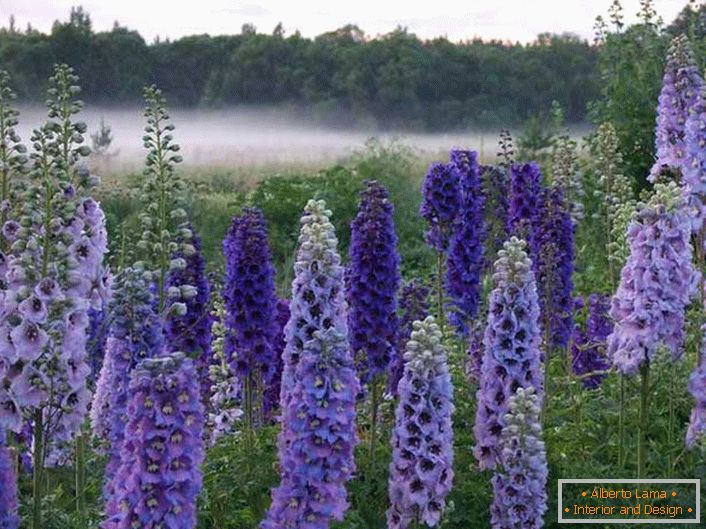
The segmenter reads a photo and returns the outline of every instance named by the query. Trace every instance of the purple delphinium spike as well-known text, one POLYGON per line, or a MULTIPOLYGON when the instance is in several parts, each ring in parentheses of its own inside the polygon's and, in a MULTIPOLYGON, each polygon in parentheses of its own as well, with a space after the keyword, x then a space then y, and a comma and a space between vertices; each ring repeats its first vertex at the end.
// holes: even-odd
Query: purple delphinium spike
POLYGON ((547 510, 547 494, 546 490, 548 471, 545 446, 542 437, 542 428, 540 418, 541 402, 533 388, 518 388, 515 394, 511 396, 499 441, 499 463, 492 480, 494 497, 491 509, 491 524, 493 529, 519 529, 540 528, 544 526, 543 517, 547 510))
POLYGON ((539 309, 535 282, 531 262, 525 251, 525 242, 513 236, 499 253, 494 269, 494 289, 490 296, 487 325, 484 338, 484 350, 479 388, 477 392, 477 410, 474 431, 476 442, 474 453, 481 469, 494 469, 499 456, 498 442, 508 408, 509 399, 519 387, 535 388, 540 398, 543 393, 543 373, 540 349, 539 309))
POLYGON ((700 364, 694 369, 690 376, 688 384, 688 389, 694 400, 694 406, 691 413, 689 424, 686 436, 686 446, 691 449, 700 444, 703 444, 706 437, 706 356, 703 349, 706 349, 706 340, 702 340, 702 352, 700 364))
POLYGON ((108 389, 106 398, 105 393, 97 392, 92 407, 97 411, 107 408, 109 417, 93 423, 94 434, 103 435, 107 430, 110 457, 106 467, 104 495, 109 498, 115 488, 116 471, 120 462, 120 455, 125 435, 128 403, 130 396, 129 383, 131 373, 142 359, 158 357, 164 355, 163 329, 160 318, 154 311, 154 299, 149 288, 144 272, 140 269, 126 268, 117 276, 109 309, 111 323, 106 344, 105 372, 101 372, 101 385, 105 384, 108 389))
POLYGON ((110 421, 111 415, 110 411, 111 389, 110 385, 114 380, 115 376, 114 369, 114 359, 112 354, 106 354, 104 357, 92 401, 89 415, 91 422, 92 436, 103 445, 107 445, 110 437, 110 421))
POLYGON ((438 252, 447 252, 454 222, 460 206, 461 198, 458 172, 453 170, 452 164, 433 163, 430 167, 423 183, 422 192, 422 203, 420 209, 420 215, 428 222, 428 229, 426 233, 426 240, 429 245, 438 252))
POLYGON ((649 180, 654 182, 663 178, 665 172, 673 171, 677 173, 677 179, 684 174, 688 159, 685 138, 686 124, 691 110, 703 85, 703 81, 688 38, 684 35, 679 35, 672 40, 667 59, 657 111, 657 121, 655 135, 656 160, 649 175, 649 180))
POLYGON ((479 174, 478 157, 475 151, 452 150, 450 156, 452 168, 459 174, 461 198, 458 214, 455 222, 448 254, 446 288, 450 301, 449 320, 463 337, 468 334, 468 325, 477 316, 480 295, 481 277, 484 266, 484 246, 486 235, 484 220, 484 197, 479 174))
POLYGON ((174 353, 161 358, 143 360, 132 373, 130 384, 130 397, 127 415, 125 442, 121 451, 121 463, 116 475, 116 488, 107 505, 103 529, 120 529, 134 527, 172 529, 193 529, 196 524, 196 501, 202 486, 201 464, 204 458, 203 436, 204 410, 201 401, 199 382, 193 362, 181 353, 174 353))
POLYGON ((681 189, 673 182, 655 185, 655 192, 648 204, 643 204, 631 223, 627 234, 631 253, 621 273, 620 284, 613 298, 610 313, 616 324, 608 340, 608 353, 616 368, 625 375, 634 375, 645 362, 650 362, 660 347, 664 346, 670 351, 674 360, 682 358, 685 329, 685 309, 695 292, 701 274, 692 265, 691 229, 689 216, 681 189))
POLYGON ((531 250, 533 269, 537 285, 540 308, 542 330, 546 338, 545 348, 550 349, 565 348, 568 344, 573 327, 573 301, 574 237, 575 225, 571 217, 570 205, 566 202, 561 187, 542 188, 539 197, 537 212, 533 224, 533 233, 531 239, 531 250))
POLYGON ((189 226, 190 236, 187 240, 179 239, 179 251, 172 256, 173 260, 182 260, 185 266, 172 268, 166 278, 166 289, 171 303, 178 302, 184 304, 186 310, 184 315, 172 315, 165 320, 165 332, 167 348, 170 352, 182 351, 194 360, 200 382, 202 399, 204 403, 208 401, 211 384, 209 377, 209 369, 212 360, 211 347, 211 329, 213 322, 210 300, 211 292, 205 269, 205 262, 201 250, 201 239, 192 226, 189 226))
POLYGON ((487 229, 487 237, 485 253, 486 268, 491 268, 495 257, 510 233, 509 216, 509 186, 508 169, 503 166, 484 166, 479 167, 483 191, 485 199, 484 216, 487 229))
MULTIPOLYGON (((266 388, 264 397, 266 402, 265 408, 269 410, 274 411, 279 408, 281 389, 281 382, 283 366, 283 357, 285 345, 285 340, 284 329, 290 317, 289 301, 285 299, 281 299, 277 301, 276 312, 276 318, 277 332, 273 344, 276 361, 275 372, 271 384, 266 388)), ((271 415, 267 418, 272 419, 271 415)))
POLYGON ((354 472, 353 449, 357 441, 355 429, 355 400, 360 388, 346 338, 345 304, 343 286, 343 270, 337 250, 337 239, 324 202, 310 200, 302 217, 290 308, 291 315, 285 329, 285 350, 281 392, 282 428, 278 442, 278 453, 281 472, 280 485, 272 491, 272 504, 261 527, 268 529, 286 529, 290 527, 327 528, 331 519, 340 519, 347 508, 344 484, 354 472))
POLYGON ((400 280, 399 269, 399 257, 396 246, 397 242, 393 218, 394 209, 386 189, 376 181, 368 181, 360 199, 357 215, 351 223, 350 260, 346 282, 346 298, 348 305, 348 319, 349 339, 358 370, 361 383, 366 384, 378 377, 387 375, 390 366, 396 355, 395 347, 398 327, 397 314, 397 292, 400 280))
POLYGON ((429 314, 429 303, 428 301, 430 289, 418 279, 413 279, 404 284, 401 290, 399 298, 399 306, 402 312, 398 331, 397 342, 397 351, 400 353, 395 357, 395 361, 391 367, 388 382, 388 389, 392 394, 397 395, 397 387, 404 370, 404 357, 403 353, 406 349, 406 343, 410 338, 413 328, 413 322, 418 320, 422 322, 429 314))
POLYGON ((682 180, 688 199, 689 206, 693 209, 694 225, 694 231, 700 230, 706 215, 706 83, 702 83, 696 100, 689 114, 685 130, 685 138, 686 160, 682 167, 682 180))
MULTIPOLYGON (((594 293, 589 296, 588 309, 585 330, 578 325, 575 326, 572 337, 572 364, 573 372, 577 375, 584 375, 588 373, 608 370, 611 365, 606 353, 607 339, 612 331, 612 321, 609 314, 610 306, 610 301, 608 297, 601 294, 594 293)), ((580 378, 585 389, 597 389, 607 374, 597 374, 596 375, 580 378)))
POLYGON ((391 505, 387 512, 388 528, 393 529, 405 529, 416 523, 432 528, 440 523, 445 507, 446 497, 451 489, 453 478, 453 389, 447 363, 447 353, 442 342, 442 334, 433 317, 429 315, 425 320, 414 322, 414 328, 406 349, 404 374, 399 384, 399 399, 396 410, 391 442, 393 451, 389 480, 389 496, 391 505))
POLYGON ((225 341, 225 354, 232 366, 234 373, 240 380, 244 391, 243 397, 251 409, 246 410, 246 419, 251 426, 258 426, 270 410, 257 408, 266 404, 263 400, 263 392, 273 381, 276 371, 276 359, 274 349, 274 341, 277 333, 276 314, 277 298, 275 292, 274 273, 268 239, 267 225, 263 214, 258 208, 244 208, 240 217, 235 217, 223 243, 223 251, 226 262, 226 276, 223 292, 224 304, 226 311, 225 323, 227 330, 225 341))
POLYGON ((4 430, 0 428, 0 529, 18 529, 20 521, 18 514, 18 506, 17 477, 15 473, 15 468, 13 452, 6 444, 5 434, 4 430))
POLYGON ((106 312, 103 308, 97 309, 89 308, 88 312, 89 322, 88 331, 87 354, 91 368, 91 371, 94 375, 100 372, 102 365, 105 352, 105 343, 107 338, 108 322, 107 324, 106 312))
POLYGON ((519 237, 526 238, 531 237, 532 226, 538 210, 541 179, 540 167, 534 162, 528 163, 514 163, 510 168, 509 196, 510 200, 508 214, 508 221, 510 233, 519 237))

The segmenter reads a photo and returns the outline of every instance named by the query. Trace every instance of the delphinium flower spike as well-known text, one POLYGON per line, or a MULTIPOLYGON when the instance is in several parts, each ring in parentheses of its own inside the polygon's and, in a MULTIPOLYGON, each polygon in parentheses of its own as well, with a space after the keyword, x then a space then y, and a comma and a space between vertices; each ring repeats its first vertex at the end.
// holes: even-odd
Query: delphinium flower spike
POLYGON ((508 212, 509 214, 509 184, 508 169, 501 165, 495 166, 481 166, 480 171, 482 186, 482 191, 485 199, 484 210, 485 225, 487 230, 485 252, 485 269, 492 268, 493 260, 507 238, 510 230, 508 212))
POLYGON ((584 209, 583 204, 584 191, 582 181, 582 177, 579 166, 579 160, 576 141, 566 135, 562 135, 556 141, 552 155, 552 165, 551 169, 552 183, 560 187, 570 207, 572 218, 576 223, 583 218, 584 209))
POLYGON ((451 489, 453 478, 453 430, 452 426, 453 400, 453 389, 447 363, 447 353, 442 342, 442 333, 430 315, 425 320, 414 322, 414 329, 406 348, 404 373, 399 385, 399 399, 395 415, 395 425, 392 435, 393 458, 390 465, 389 494, 391 505, 387 512, 388 528, 393 529, 406 529, 415 523, 429 527, 438 526, 444 513, 446 498, 451 489))
POLYGON ((499 441, 499 463, 492 480, 494 498, 491 508, 491 524, 493 529, 523 529, 534 528, 539 529, 544 526, 543 517, 547 510, 547 494, 546 489, 548 472, 545 446, 542 440, 542 428, 540 420, 541 402, 533 388, 518 388, 510 398, 507 412, 499 441))
POLYGON ((457 216, 461 201, 461 196, 459 184, 459 173, 453 169, 452 164, 433 163, 429 168, 422 187, 422 203, 420 209, 420 214, 428 223, 426 234, 427 243, 437 252, 445 253, 448 249, 453 229, 453 224, 457 216))
POLYGON ((0 427, 0 528, 5 529, 18 529, 20 521, 18 514, 18 503, 17 476, 15 472, 14 452, 7 444, 4 430, 0 427))
POLYGON ((689 207, 693 208, 694 226, 695 231, 701 230, 706 213, 706 83, 701 83, 701 87, 693 106, 690 111, 685 130, 685 138, 686 160, 682 167, 682 182, 688 198, 689 207))
POLYGON ((519 387, 534 388, 541 399, 542 394, 543 374, 540 349, 539 310, 536 287, 531 262, 525 251, 525 241, 512 237, 498 254, 493 276, 494 288, 490 296, 487 325, 484 338, 484 349, 479 388, 477 394, 477 411, 474 431, 476 442, 474 453, 481 469, 491 469, 496 466, 499 455, 499 437, 505 422, 509 399, 519 387))
POLYGON ((452 150, 450 155, 452 168, 459 173, 461 200, 448 253, 446 287, 450 299, 449 320, 463 337, 467 335, 470 322, 476 317, 480 300, 481 278, 484 266, 484 245, 486 237, 486 230, 484 220, 484 197, 479 173, 478 156, 475 151, 452 150))
POLYGON ((691 412, 690 419, 686 435, 686 446, 691 449, 697 446, 705 446, 706 434, 706 364, 705 360, 706 356, 703 351, 706 346, 706 340, 702 340, 701 346, 702 350, 700 362, 690 375, 688 385, 688 389, 694 400, 694 406, 691 412))
POLYGON ((510 233, 523 238, 530 238, 532 233, 532 225, 537 212, 541 179, 540 167, 534 162, 522 164, 516 163, 510 167, 510 177, 509 192, 510 200, 508 218, 510 233))
MULTIPOLYGON (((2 212, 2 226, 10 219, 10 211, 15 205, 15 195, 21 182, 19 178, 24 172, 27 160, 26 147, 22 144, 19 136, 16 131, 19 113, 13 106, 16 96, 10 85, 10 75, 5 71, 0 69, 0 208, 2 212)), ((10 241, 2 243, 3 251, 7 250, 10 241)))
POLYGON ((132 373, 129 389, 130 393, 125 434, 125 442, 121 451, 121 463, 116 476, 116 489, 108 502, 103 529, 120 529, 133 527, 171 529, 193 529, 196 524, 196 501, 202 486, 201 464, 204 458, 203 436, 204 416, 199 384, 193 362, 180 353, 173 353, 160 358, 143 360, 132 373))
POLYGON ((588 311, 585 328, 575 325, 571 343, 572 351, 572 366, 573 372, 581 377, 581 381, 585 389, 594 389, 598 387, 606 376, 605 372, 610 368, 610 362, 606 354, 607 339, 612 331, 612 321, 609 314, 610 304, 609 297, 595 293, 589 296, 588 311), (594 376, 582 376, 596 372, 594 376))
POLYGON ((279 407, 281 391, 281 383, 284 361, 283 357, 286 344, 285 341, 285 328, 290 317, 289 300, 283 299, 278 299, 276 307, 276 328, 277 332, 273 341, 273 352, 275 359, 275 372, 273 376, 271 384, 265 390, 264 396, 265 404, 265 409, 269 410, 268 421, 272 420, 279 407))

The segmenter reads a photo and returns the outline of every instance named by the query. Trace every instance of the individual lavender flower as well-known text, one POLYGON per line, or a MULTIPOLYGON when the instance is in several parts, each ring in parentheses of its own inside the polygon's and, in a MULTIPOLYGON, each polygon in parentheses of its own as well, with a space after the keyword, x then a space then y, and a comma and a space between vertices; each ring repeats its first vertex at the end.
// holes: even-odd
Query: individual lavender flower
POLYGON ((484 197, 479 173, 478 158, 476 151, 453 150, 450 155, 452 167, 459 173, 461 200, 451 240, 447 261, 446 289, 451 302, 449 317, 451 322, 462 336, 467 335, 469 322, 477 316, 481 286, 481 276, 484 266, 484 246, 486 235, 486 229, 484 223, 484 197))
POLYGON ((584 193, 581 174, 579 166, 579 161, 576 141, 565 135, 558 137, 555 143, 552 155, 552 164, 551 171, 553 184, 559 186, 562 190, 571 210, 572 218, 575 222, 579 222, 583 217, 584 212, 583 203, 584 193))
MULTIPOLYGON (((429 300, 430 289, 418 279, 412 279, 405 283, 401 290, 399 298, 399 307, 402 311, 396 345, 396 350, 401 352, 406 350, 406 345, 411 336, 414 321, 423 321, 429 314, 429 300)), ((399 354, 395 356, 395 361, 391 367, 388 382, 388 388, 392 394, 397 395, 397 386, 403 374, 404 368, 404 354, 399 354)))
POLYGON ((186 309, 184 314, 175 314, 165 320, 165 331, 168 351, 173 352, 181 351, 193 358, 200 382, 203 402, 208 401, 211 384, 209 380, 209 369, 211 362, 211 327, 213 322, 210 309, 210 300, 211 292, 205 269, 205 261, 201 252, 201 239, 192 226, 188 224, 189 240, 178 239, 179 248, 172 260, 182 260, 185 266, 172 268, 166 278, 167 296, 172 303, 182 303, 186 309))
POLYGON ((276 373, 276 359, 274 343, 277 334, 275 285, 266 222, 261 211, 254 208, 245 208, 240 217, 235 217, 223 243, 223 251, 226 262, 226 279, 223 291, 226 314, 225 324, 228 331, 225 338, 225 352, 234 372, 243 385, 243 397, 245 401, 246 419, 250 427, 259 425, 269 410, 263 408, 264 389, 273 383, 276 373))
POLYGON ((447 363, 447 354, 442 341, 442 334, 433 317, 429 316, 423 321, 415 321, 411 338, 407 344, 404 373, 399 385, 399 399, 395 415, 395 424, 391 441, 393 451, 389 480, 389 496, 391 505, 387 512, 388 528, 393 529, 405 529, 417 523, 432 527, 439 525, 445 508, 445 500, 451 489, 453 478, 453 389, 447 363))
POLYGON ((567 347, 573 327, 573 282, 572 277, 574 266, 574 236, 575 226, 561 188, 556 186, 540 191, 537 213, 534 223, 531 245, 533 259, 532 263, 538 290, 542 329, 545 336, 545 346, 548 350, 567 347))
POLYGON ((685 35, 679 35, 672 40, 668 54, 657 111, 657 123, 655 137, 656 161, 651 170, 649 180, 653 182, 664 178, 666 172, 673 171, 677 172, 677 182, 687 170, 688 160, 685 138, 686 125, 689 113, 697 99, 703 83, 689 40, 685 35))
POLYGON ((509 191, 510 201, 508 215, 510 232, 518 236, 527 237, 531 235, 532 222, 537 214, 541 177, 539 166, 534 162, 522 164, 515 163, 510 168, 510 180, 509 191))
POLYGON ((399 255, 396 248, 397 242, 393 218, 394 209, 386 189, 376 181, 368 181, 360 199, 357 215, 351 223, 350 259, 346 284, 346 297, 348 304, 348 324, 350 345, 355 357, 361 383, 370 383, 375 379, 386 375, 396 355, 395 347, 398 327, 397 313, 397 292, 400 280, 399 269, 399 255))
POLYGON ((544 526, 543 517, 547 510, 547 495, 546 491, 548 471, 545 446, 542 437, 542 428, 540 419, 541 401, 532 387, 524 389, 519 387, 511 397, 499 442, 499 462, 498 467, 492 479, 494 497, 491 509, 491 524, 494 529, 517 529, 540 528, 544 526))
POLYGON ((498 166, 480 166, 480 173, 485 200, 484 218, 487 231, 485 255, 486 268, 491 268, 493 260, 509 235, 510 230, 508 212, 509 214, 509 187, 508 168, 498 164, 498 166))
MULTIPOLYGON (((609 297, 594 293, 589 296, 587 321, 585 330, 576 324, 572 337, 572 364, 573 372, 579 376, 594 372, 607 371, 611 365, 606 354, 607 339, 612 331, 612 321, 609 314, 610 304, 609 297)), ((586 389, 596 389, 607 375, 597 374, 581 378, 581 382, 586 389)))
POLYGON ((173 529, 193 529, 196 524, 196 501, 202 486, 202 476, 199 468, 204 458, 203 436, 204 414, 197 375, 193 362, 179 352, 161 358, 143 360, 133 372, 130 383, 130 395, 125 440, 121 453, 121 463, 116 476, 116 489, 107 506, 103 529, 118 529, 134 527, 173 529))
POLYGON ((620 284, 612 302, 610 314, 615 321, 614 329, 608 340, 608 353, 617 369, 623 374, 634 375, 642 365, 651 361, 660 347, 665 346, 672 354, 673 359, 679 359, 683 354, 685 308, 694 294, 701 274, 692 265, 691 229, 684 197, 676 183, 655 184, 655 193, 647 204, 642 205, 628 231, 630 247, 630 256, 622 271, 620 284))
POLYGON ((503 428, 510 398, 518 388, 535 388, 538 394, 542 395, 542 366, 540 349, 539 308, 535 281, 531 262, 525 251, 526 242, 513 236, 499 253, 493 277, 494 287, 489 300, 488 321, 484 338, 484 351, 479 388, 477 394, 477 410, 474 431, 476 442, 474 453, 481 469, 494 469, 498 461, 499 453, 498 441, 503 428))
POLYGON ((18 529, 20 521, 18 514, 18 504, 17 477, 15 473, 15 468, 13 452, 7 445, 4 430, 0 429, 0 529, 18 529))
POLYGON ((427 243, 437 252, 444 253, 448 250, 454 221, 457 215, 461 201, 461 196, 459 184, 459 173, 449 164, 433 163, 430 167, 423 183, 422 192, 422 203, 420 209, 420 214, 428 223, 426 234, 427 243))
POLYGON ((288 464, 288 470, 283 473, 280 485, 272 491, 272 504, 261 527, 265 529, 284 529, 292 527, 315 529, 327 529, 332 520, 342 520, 348 506, 345 484, 351 479, 355 470, 354 449, 358 441, 355 422, 357 394, 360 390, 355 367, 343 329, 331 328, 314 332, 314 337, 306 342, 295 371, 294 384, 288 406, 283 412, 290 439, 286 458, 280 461, 280 465, 288 464))

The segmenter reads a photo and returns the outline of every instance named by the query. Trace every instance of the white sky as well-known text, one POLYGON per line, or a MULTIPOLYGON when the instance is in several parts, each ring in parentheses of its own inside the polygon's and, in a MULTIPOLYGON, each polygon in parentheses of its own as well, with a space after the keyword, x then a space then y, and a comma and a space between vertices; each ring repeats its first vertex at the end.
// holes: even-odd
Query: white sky
MULTIPOLYGON (((534 39, 537 34, 546 31, 558 33, 568 31, 590 39, 593 35, 592 27, 596 16, 606 12, 612 0, 448 0, 395 2, 382 0, 201 0, 195 1, 179 0, 0 0, 0 25, 7 25, 10 15, 14 13, 18 27, 24 28, 28 22, 40 30, 48 31, 55 19, 67 20, 71 5, 81 5, 90 13, 95 30, 109 30, 116 20, 132 29, 136 29, 150 42, 157 36, 175 38, 190 34, 208 33, 212 35, 239 33, 243 23, 253 23, 260 32, 270 32, 281 20, 288 35, 298 28, 304 36, 314 36, 350 23, 358 24, 368 35, 387 33, 400 24, 424 39, 444 35, 453 40, 481 37, 526 42, 534 39)), ((669 23, 686 4, 688 0, 655 0, 657 12, 669 23)), ((627 21, 633 20, 640 0, 623 0, 627 21)))

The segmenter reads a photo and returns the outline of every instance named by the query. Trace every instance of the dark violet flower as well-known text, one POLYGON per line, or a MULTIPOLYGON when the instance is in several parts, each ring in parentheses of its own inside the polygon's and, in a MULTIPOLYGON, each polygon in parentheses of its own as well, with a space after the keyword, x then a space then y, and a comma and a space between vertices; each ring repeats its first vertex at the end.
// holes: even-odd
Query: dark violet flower
POLYGON ((121 451, 120 466, 116 475, 116 488, 107 505, 103 529, 117 529, 130 528, 193 529, 196 524, 196 501, 202 486, 201 464, 204 458, 203 436, 204 414, 197 374, 192 361, 179 352, 157 359, 148 359, 141 362, 131 375, 125 442, 121 451))
POLYGON ((439 526, 445 507, 446 498, 451 489, 453 480, 453 389, 447 363, 447 353, 442 342, 442 334, 433 317, 429 316, 423 321, 416 321, 404 356, 405 362, 404 374, 399 384, 399 399, 396 410, 391 442, 393 451, 389 480, 389 496, 391 505, 387 512, 388 528, 401 529, 424 524, 428 527, 439 526))
POLYGON ((398 332, 396 349, 400 354, 396 355, 394 363, 391 367, 388 382, 388 387, 391 393, 397 395, 397 385, 402 376, 404 369, 404 355, 403 353, 406 349, 406 345, 411 336, 414 321, 423 321, 429 314, 429 299, 430 289, 418 279, 413 279, 404 284, 401 290, 399 298, 399 306, 401 310, 401 317, 398 332))
POLYGON ((515 394, 511 396, 499 441, 499 457, 498 466, 492 480, 494 497, 491 509, 491 524, 493 529, 519 529, 540 528, 544 526, 543 517, 547 510, 547 494, 546 489, 548 472, 545 447, 542 437, 542 428, 540 420, 541 400, 535 393, 533 388, 518 388, 515 394))
POLYGON ((179 249, 173 256, 173 260, 183 260, 185 267, 172 267, 166 279, 167 294, 171 303, 182 303, 185 307, 185 314, 169 316, 165 322, 165 332, 167 348, 170 352, 182 351, 194 360, 200 382, 203 402, 208 401, 210 391, 209 368, 211 361, 211 328, 213 323, 210 300, 211 292, 205 269, 205 261, 201 252, 201 239, 192 226, 189 226, 190 237, 186 240, 179 239, 179 249))
POLYGON ((0 529, 18 529, 20 521, 18 514, 18 504, 17 477, 15 473, 14 454, 11 448, 7 446, 4 431, 0 428, 0 529))
POLYGON ((660 347, 665 346, 671 353, 674 360, 680 359, 683 354, 685 309, 695 293, 700 274, 692 265, 691 226, 684 198, 680 188, 674 182, 666 184, 656 184, 654 194, 648 203, 643 205, 628 229, 630 255, 621 273, 620 284, 613 298, 610 313, 615 322, 614 330, 608 339, 608 353, 616 368, 623 374, 634 375, 645 362, 650 362, 660 347))
POLYGON ((540 167, 534 162, 524 164, 516 163, 510 167, 509 195, 510 199, 508 214, 509 232, 519 237, 526 238, 531 237, 532 226, 538 210, 541 179, 540 167))
POLYGON ((346 284, 346 296, 348 304, 348 324, 350 345, 357 365, 361 383, 368 383, 377 377, 385 376, 396 355, 395 350, 398 326, 397 313, 397 292, 400 280, 399 269, 399 257, 396 246, 397 242, 393 218, 394 209, 387 191, 377 181, 367 181, 366 188, 362 193, 357 215, 351 223, 350 259, 346 284))
POLYGON ((448 318, 460 334, 465 336, 468 332, 468 325, 477 316, 481 286, 481 276, 484 266, 484 246, 486 235, 484 220, 484 204, 485 200, 482 189, 476 151, 453 150, 450 155, 452 168, 458 173, 461 193, 461 201, 454 227, 448 254, 447 267, 446 289, 451 302, 448 318))
POLYGON ((258 403, 263 404, 263 390, 273 383, 276 372, 276 359, 274 344, 277 332, 276 311, 277 298, 275 293, 274 274, 271 258, 266 221, 261 211, 254 208, 245 208, 240 217, 235 217, 223 243, 223 251, 226 262, 226 276, 223 291, 226 313, 225 323, 227 330, 225 341, 225 354, 232 366, 234 374, 239 378, 245 391, 243 398, 251 404, 250 426, 261 424, 263 417, 269 410, 254 410, 258 403))
POLYGON ((575 225, 571 217, 570 206, 566 201, 561 188, 556 186, 541 190, 531 241, 531 251, 533 268, 537 285, 541 315, 541 324, 545 339, 545 348, 550 349, 565 348, 568 344, 573 327, 573 282, 572 277, 574 266, 574 237, 575 225))
POLYGON ((429 168, 422 187, 422 203, 420 209, 420 215, 428 222, 428 229, 426 233, 427 243, 438 252, 447 252, 453 227, 453 223, 456 218, 461 202, 461 197, 458 172, 453 170, 452 164, 433 163, 429 168))
POLYGON ((510 397, 520 388, 535 388, 541 399, 543 381, 542 356, 540 350, 539 310, 536 287, 531 262, 525 251, 525 242, 513 236, 499 253, 495 264, 493 277, 494 287, 489 300, 488 321, 484 338, 484 349, 479 388, 477 392, 477 410, 474 431, 476 442, 474 453, 481 469, 494 469, 499 457, 499 437, 504 425, 510 397))
MULTIPOLYGON (((608 297, 603 295, 594 293, 589 296, 588 311, 585 330, 578 325, 575 326, 572 337, 572 364, 573 372, 577 375, 584 375, 588 373, 608 370, 611 365, 606 353, 607 339, 612 331, 612 321, 609 314, 610 306, 610 301, 608 297)), ((594 389, 598 387, 606 376, 604 373, 581 378, 581 382, 586 389, 594 389)))
POLYGON ((667 59, 657 111, 657 120, 655 136, 656 161, 651 170, 649 180, 654 182, 663 178, 664 174, 673 171, 677 173, 677 181, 683 175, 688 164, 687 148, 685 144, 685 132, 689 113, 696 101, 703 84, 690 42, 685 35, 679 35, 672 40, 667 59))
POLYGON ((508 169, 503 166, 484 166, 480 167, 481 180, 485 199, 484 216, 487 233, 487 239, 485 253, 486 268, 492 267, 492 262, 510 233, 509 216, 509 186, 508 169))

